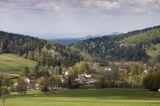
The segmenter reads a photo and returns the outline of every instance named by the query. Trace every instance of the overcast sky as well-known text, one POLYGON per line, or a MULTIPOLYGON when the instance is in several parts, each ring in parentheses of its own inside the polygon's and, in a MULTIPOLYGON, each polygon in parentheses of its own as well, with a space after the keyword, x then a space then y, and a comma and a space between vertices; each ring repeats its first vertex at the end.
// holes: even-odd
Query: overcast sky
POLYGON ((0 0, 0 30, 17 33, 26 34, 30 34, 34 36, 38 36, 41 35, 41 37, 59 38, 66 37, 64 38, 73 37, 80 37, 88 35, 96 34, 100 35, 109 34, 115 32, 126 32, 138 29, 149 27, 156 25, 160 25, 160 0, 0 0))

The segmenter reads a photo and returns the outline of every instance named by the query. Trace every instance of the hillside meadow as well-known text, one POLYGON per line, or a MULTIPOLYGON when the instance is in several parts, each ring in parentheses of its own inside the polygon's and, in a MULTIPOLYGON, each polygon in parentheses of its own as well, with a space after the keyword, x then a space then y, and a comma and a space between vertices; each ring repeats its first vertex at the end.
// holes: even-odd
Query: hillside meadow
POLYGON ((0 73, 3 74, 21 74, 23 71, 25 66, 29 66, 27 67, 32 68, 36 65, 36 62, 28 59, 26 59, 22 57, 18 56, 14 54, 0 54, 0 73))

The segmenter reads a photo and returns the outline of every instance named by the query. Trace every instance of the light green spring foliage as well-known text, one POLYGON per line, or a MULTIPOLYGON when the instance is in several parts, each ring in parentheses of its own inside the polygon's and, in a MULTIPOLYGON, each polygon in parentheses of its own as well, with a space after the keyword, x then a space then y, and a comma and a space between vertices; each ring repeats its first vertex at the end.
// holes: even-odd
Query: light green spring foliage
POLYGON ((155 44, 157 45, 154 45, 147 49, 147 54, 152 58, 154 58, 158 55, 160 55, 160 44, 155 44))
POLYGON ((86 71, 88 68, 88 66, 86 62, 82 61, 78 63, 77 63, 73 66, 74 70, 78 72, 86 72, 86 71))
POLYGON ((149 30, 145 32, 142 32, 138 34, 133 35, 129 37, 127 37, 124 39, 119 42, 121 43, 129 45, 143 43, 145 43, 152 40, 157 40, 155 39, 160 38, 160 29, 151 29, 153 30, 149 30))

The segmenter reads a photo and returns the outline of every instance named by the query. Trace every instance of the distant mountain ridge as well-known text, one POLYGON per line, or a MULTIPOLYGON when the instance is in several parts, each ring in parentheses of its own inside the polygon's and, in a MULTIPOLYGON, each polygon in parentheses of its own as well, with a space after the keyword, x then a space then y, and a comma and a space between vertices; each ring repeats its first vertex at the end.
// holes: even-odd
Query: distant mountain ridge
POLYGON ((49 41, 52 41, 59 44, 64 45, 68 45, 76 43, 82 39, 76 38, 68 38, 64 39, 53 39, 49 41))
POLYGON ((78 38, 64 38, 63 39, 61 38, 57 39, 53 39, 49 40, 59 44, 63 45, 67 45, 74 44, 82 40, 84 40, 97 37, 98 36, 87 35, 89 36, 78 38))

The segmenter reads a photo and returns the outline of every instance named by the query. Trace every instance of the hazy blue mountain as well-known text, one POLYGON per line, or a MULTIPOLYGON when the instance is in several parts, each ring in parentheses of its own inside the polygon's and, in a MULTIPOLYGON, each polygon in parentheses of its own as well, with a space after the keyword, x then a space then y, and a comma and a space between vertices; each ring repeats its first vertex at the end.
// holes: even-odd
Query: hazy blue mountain
POLYGON ((65 39, 55 39, 51 40, 59 44, 65 45, 74 44, 72 43, 77 43, 77 42, 81 40, 77 38, 78 39, 74 38, 76 39, 72 38, 74 39, 70 38, 71 39, 67 38, 65 39))
POLYGON ((55 39, 51 39, 50 41, 53 41, 59 44, 66 45, 74 44, 82 40, 87 40, 88 39, 97 37, 99 35, 87 35, 87 36, 79 38, 61 38, 57 39, 59 38, 55 39))

